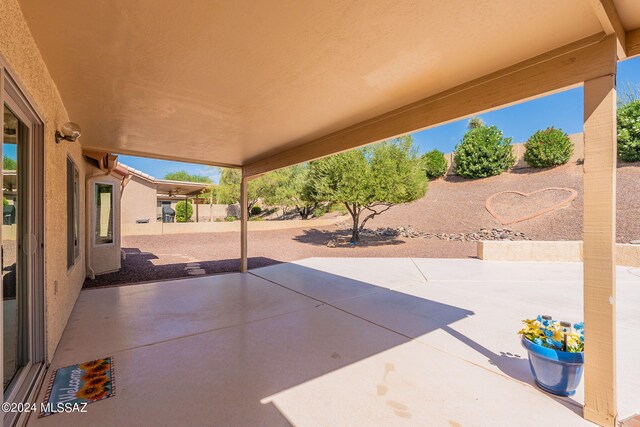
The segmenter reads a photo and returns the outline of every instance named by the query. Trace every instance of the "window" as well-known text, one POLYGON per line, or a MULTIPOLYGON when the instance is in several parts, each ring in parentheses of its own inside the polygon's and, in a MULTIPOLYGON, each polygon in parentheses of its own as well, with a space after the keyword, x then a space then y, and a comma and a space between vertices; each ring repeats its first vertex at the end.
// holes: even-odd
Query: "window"
POLYGON ((69 269, 75 264, 79 256, 80 252, 79 244, 80 234, 79 203, 79 172, 73 161, 67 157, 67 228, 68 232, 67 237, 67 265, 69 269))
POLYGON ((95 244, 97 245, 113 243, 113 185, 111 184, 95 183, 95 204, 96 208, 95 213, 96 217, 95 226, 95 244))

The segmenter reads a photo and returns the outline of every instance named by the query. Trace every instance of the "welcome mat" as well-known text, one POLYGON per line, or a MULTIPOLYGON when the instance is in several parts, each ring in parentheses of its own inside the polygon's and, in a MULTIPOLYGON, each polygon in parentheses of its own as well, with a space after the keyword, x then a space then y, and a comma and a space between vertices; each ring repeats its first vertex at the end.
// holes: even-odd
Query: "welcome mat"
POLYGON ((75 364, 57 369, 53 372, 39 417, 48 416, 60 412, 79 412, 88 404, 108 398, 115 394, 115 381, 113 357, 108 357, 79 364, 75 364))

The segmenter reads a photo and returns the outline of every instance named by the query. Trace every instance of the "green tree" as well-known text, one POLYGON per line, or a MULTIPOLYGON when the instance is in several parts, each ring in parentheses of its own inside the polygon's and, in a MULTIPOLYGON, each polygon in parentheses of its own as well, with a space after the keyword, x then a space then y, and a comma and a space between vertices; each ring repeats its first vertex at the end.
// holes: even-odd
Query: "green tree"
POLYGON ((7 155, 3 155, 3 169, 6 170, 17 170, 17 164, 16 160, 12 158, 7 155))
MULTIPOLYGON (((230 169, 224 168, 221 173, 220 182, 218 186, 218 199, 219 203, 230 204, 240 203, 240 185, 242 177, 240 169, 230 169)), ((249 181, 247 195, 247 211, 250 212, 252 207, 270 191, 269 182, 264 176, 249 181)))
POLYGON ((627 162, 635 162, 640 161, 640 99, 636 99, 620 107, 617 113, 617 148, 620 159, 627 162))
POLYGON ((313 214, 319 203, 314 194, 312 185, 309 182, 309 167, 305 164, 292 166, 268 173, 263 178, 269 183, 266 187, 264 198, 265 203, 271 206, 279 206, 283 211, 283 216, 290 209, 294 209, 300 215, 302 219, 307 219, 313 214))
POLYGON ((435 149, 431 151, 426 153, 422 157, 424 164, 425 172, 428 178, 433 179, 438 178, 442 176, 446 173, 448 167, 448 163, 444 155, 441 151, 435 149))
POLYGON ((481 178, 498 175, 511 167, 516 163, 511 144, 511 138, 504 138, 502 132, 495 126, 489 126, 483 125, 478 127, 471 127, 465 134, 460 144, 457 145, 454 154, 454 160, 456 171, 458 174, 466 178, 481 178))
POLYGON ((191 203, 183 201, 176 202, 176 212, 175 216, 176 222, 187 222, 190 220, 193 213, 193 209, 191 203), (186 204, 186 209, 185 207, 186 204))
POLYGON ((313 187, 313 192, 318 200, 344 204, 352 218, 353 228, 351 241, 355 243, 360 240, 360 233, 367 221, 386 211, 394 205, 409 202, 423 197, 427 191, 428 181, 423 169, 422 161, 413 146, 412 136, 405 136, 368 147, 342 153, 310 163, 309 180, 313 187))
POLYGON ((469 119, 467 127, 469 129, 473 129, 485 126, 485 125, 482 119, 478 117, 471 117, 473 118, 469 119))
POLYGON ((202 175, 194 174, 190 174, 183 170, 174 172, 167 173, 164 177, 164 179, 169 180, 188 182, 210 183, 212 182, 210 178, 206 176, 202 175))

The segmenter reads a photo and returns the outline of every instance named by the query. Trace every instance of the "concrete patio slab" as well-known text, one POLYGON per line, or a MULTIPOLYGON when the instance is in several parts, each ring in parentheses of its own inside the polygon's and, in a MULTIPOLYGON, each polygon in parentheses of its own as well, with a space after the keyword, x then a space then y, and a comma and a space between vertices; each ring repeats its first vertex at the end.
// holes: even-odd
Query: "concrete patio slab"
POLYGON ((163 341, 250 322, 289 312, 316 306, 317 302, 252 275, 225 274, 222 275, 118 287, 86 290, 81 292, 57 351, 56 357, 62 364, 106 356, 111 353, 163 341), (101 338, 94 342, 96 335, 101 338))
MULTIPOLYGON (((527 360, 516 333, 522 318, 534 316, 541 311, 574 321, 582 318, 580 281, 544 281, 555 274, 564 278, 574 277, 579 271, 574 264, 550 267, 536 262, 536 272, 522 262, 520 268, 528 281, 489 280, 501 266, 478 267, 475 260, 415 260, 426 272, 443 278, 438 262, 445 261, 455 279, 426 281, 412 260, 308 259, 300 263, 279 265, 253 271, 269 280, 250 274, 232 274, 126 287, 82 291, 51 368, 109 355, 116 359, 117 395, 88 406, 88 414, 60 414, 41 419, 31 417, 30 425, 261 425, 340 426, 345 425, 513 426, 563 425, 568 426, 592 425, 581 418, 581 390, 571 399, 560 399, 540 391, 532 383, 527 360), (394 288, 383 286, 386 278, 394 288)), ((638 411, 640 373, 635 358, 640 330, 640 282, 629 280, 619 283, 619 361, 619 406, 621 419, 638 411)), ((510 264, 503 269, 514 272, 517 266, 510 264)))
POLYGON ((414 341, 410 341, 369 358, 270 397, 264 400, 274 404, 295 426, 350 426, 354 425, 411 426, 592 426, 574 411, 582 408, 567 407, 564 403, 534 389, 488 371, 414 341))
POLYGON ((365 295, 413 283, 425 282, 425 278, 410 258, 359 258, 356 263, 352 258, 310 258, 293 263, 280 264, 251 270, 252 274, 274 282, 307 296, 325 302, 332 302, 365 295))

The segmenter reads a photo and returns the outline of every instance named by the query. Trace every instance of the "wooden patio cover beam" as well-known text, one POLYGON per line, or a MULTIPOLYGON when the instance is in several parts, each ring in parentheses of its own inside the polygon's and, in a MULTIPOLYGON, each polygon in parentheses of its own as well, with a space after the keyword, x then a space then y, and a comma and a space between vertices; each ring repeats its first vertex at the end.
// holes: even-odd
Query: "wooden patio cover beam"
POLYGON ((626 32, 626 43, 627 53, 628 57, 631 57, 640 55, 640 28, 626 32))
POLYGON ((620 18, 613 0, 590 0, 590 1, 595 13, 599 20, 606 35, 613 35, 616 37, 617 57, 619 59, 623 59, 627 58, 626 33, 624 27, 620 18))
POLYGON ((243 176, 252 177, 274 170, 398 136, 523 101, 580 85, 585 81, 613 72, 606 54, 607 45, 606 40, 615 37, 599 33, 493 73, 344 129, 243 166, 243 176))

